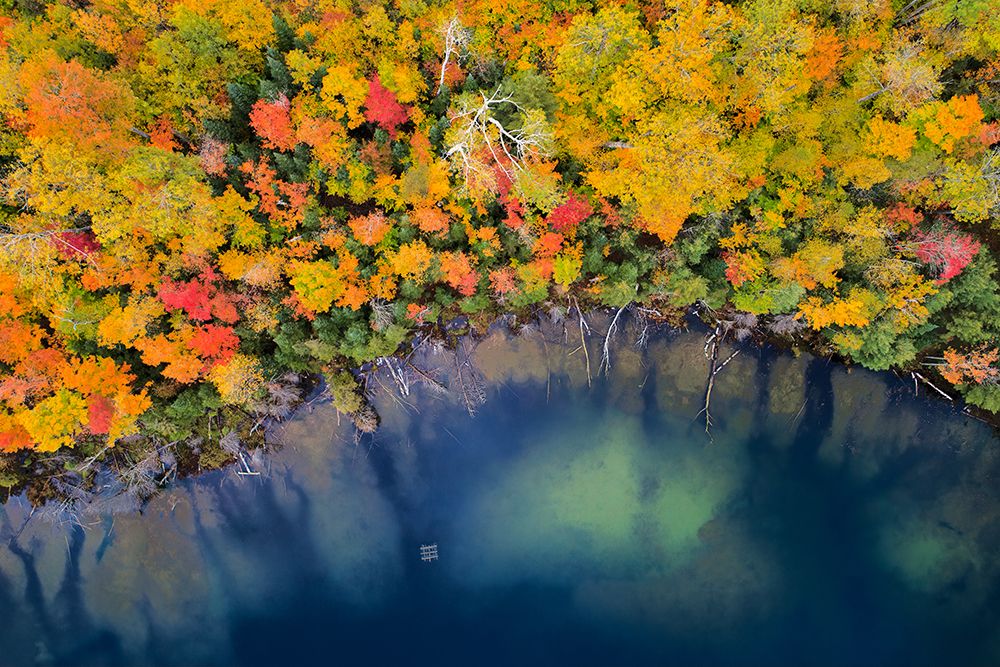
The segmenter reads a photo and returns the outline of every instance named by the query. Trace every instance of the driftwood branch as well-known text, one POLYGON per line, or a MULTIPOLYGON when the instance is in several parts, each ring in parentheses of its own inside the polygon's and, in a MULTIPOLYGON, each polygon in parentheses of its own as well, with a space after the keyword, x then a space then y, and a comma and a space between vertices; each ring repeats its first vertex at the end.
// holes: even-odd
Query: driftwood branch
POLYGON ((888 90, 887 88, 882 88, 874 92, 862 97, 857 100, 858 103, 862 103, 874 98, 882 94, 888 90))
POLYGON ((614 333, 617 327, 617 323, 622 313, 627 306, 621 306, 615 315, 610 325, 604 341, 602 359, 599 365, 599 374, 603 366, 606 377, 610 372, 611 367, 610 358, 610 340, 614 333))
POLYGON ((409 379, 406 374, 405 368, 402 365, 394 356, 384 357, 384 363, 387 367, 392 378, 401 396, 405 397, 410 395, 410 388, 409 379))
POLYGON ((734 358, 740 354, 741 350, 737 349, 722 362, 718 363, 720 341, 721 325, 717 325, 716 329, 707 339, 704 351, 710 362, 704 399, 703 407, 697 416, 704 414, 705 418, 705 431, 711 442, 712 438, 711 431, 712 421, 710 411, 710 403, 716 377, 734 358))
POLYGON ((707 339, 703 351, 710 361, 706 390, 702 409, 697 416, 705 414, 705 431, 711 441, 711 428, 710 401, 712 392, 714 385, 714 380, 718 359, 720 325, 717 325, 715 331, 707 339))
POLYGON ((921 374, 916 372, 911 372, 916 386, 916 381, 918 379, 928 386, 933 389, 939 394, 948 400, 952 402, 955 400, 953 398, 934 384, 921 374))
POLYGON ((254 470, 251 466, 249 461, 242 450, 238 452, 238 458, 240 465, 236 472, 238 476, 259 476, 262 474, 258 471, 254 470))
POLYGON ((576 299, 574 297, 574 303, 578 312, 581 346, 585 356, 587 373, 588 387, 592 386, 592 378, 590 360, 585 338, 584 331, 585 322, 583 318, 582 312, 576 299))
POLYGON ((741 350, 736 350, 713 371, 712 375, 713 377, 716 375, 737 356, 740 354, 741 350))
POLYGON ((426 383, 436 391, 440 393, 448 393, 448 387, 444 384, 421 369, 408 360, 404 363, 411 369, 426 383))
POLYGON ((805 410, 808 400, 807 396, 803 401, 800 407, 796 413, 788 422, 789 425, 795 423, 805 410))
POLYGON ((455 352, 455 364, 462 401, 469 415, 474 416, 478 410, 478 406, 486 402, 486 394, 485 389, 470 361, 467 354, 465 361, 460 361, 461 348, 455 352), (467 366, 469 371, 467 378, 464 370, 467 366))

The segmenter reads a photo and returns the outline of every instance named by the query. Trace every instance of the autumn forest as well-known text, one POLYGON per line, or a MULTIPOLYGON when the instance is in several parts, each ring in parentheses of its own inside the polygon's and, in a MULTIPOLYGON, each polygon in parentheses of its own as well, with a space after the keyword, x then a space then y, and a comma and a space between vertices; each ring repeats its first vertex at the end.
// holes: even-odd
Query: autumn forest
MULTIPOLYGON (((729 3, 706 0, 465 0, 241 0, 0 0, 0 485, 13 488, 44 477, 54 464, 81 472, 103 458, 141 459, 149 449, 177 442, 190 469, 213 468, 233 458, 216 444, 222 423, 245 431, 261 417, 279 413, 305 393, 302 377, 322 377, 336 407, 366 430, 376 421, 357 382, 356 368, 396 353, 417 332, 439 329, 458 318, 480 331, 501 314, 641 305, 659 314, 694 312, 707 321, 738 318, 756 335, 876 370, 913 374, 986 413, 1000 411, 1000 16, 991 0, 761 0, 729 3)), ((56 492, 48 485, 33 484, 36 499, 56 492)))

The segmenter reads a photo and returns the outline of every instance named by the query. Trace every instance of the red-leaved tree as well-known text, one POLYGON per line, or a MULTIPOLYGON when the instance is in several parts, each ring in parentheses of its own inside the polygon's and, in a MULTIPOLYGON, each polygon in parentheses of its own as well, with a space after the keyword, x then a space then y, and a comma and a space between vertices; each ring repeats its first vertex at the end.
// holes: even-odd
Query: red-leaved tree
POLYGON ((406 122, 409 118, 409 110, 400 104, 393 93, 382 85, 379 76, 375 75, 369 83, 369 89, 365 104, 364 116, 367 121, 376 124, 387 132, 392 139, 396 137, 398 126, 406 122))
POLYGON ((574 193, 570 193, 568 200, 564 203, 554 208, 547 217, 547 221, 554 231, 558 232, 575 231, 576 227, 594 212, 589 202, 585 199, 577 197, 574 193))
POLYGON ((962 234, 948 227, 943 227, 926 232, 918 230, 913 236, 916 257, 920 261, 934 268, 938 273, 937 284, 942 284, 959 275, 980 250, 981 244, 969 235, 962 234))
POLYGON ((231 298, 217 287, 218 275, 210 268, 206 268, 203 274, 188 281, 175 281, 165 277, 158 290, 158 298, 169 310, 183 310, 192 321, 206 321, 214 318, 231 325, 239 320, 239 314, 231 298))

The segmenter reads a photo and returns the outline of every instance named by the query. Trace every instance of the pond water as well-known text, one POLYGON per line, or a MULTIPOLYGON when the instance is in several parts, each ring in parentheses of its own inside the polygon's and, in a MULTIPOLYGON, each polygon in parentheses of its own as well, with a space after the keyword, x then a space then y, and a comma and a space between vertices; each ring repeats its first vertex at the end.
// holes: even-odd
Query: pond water
POLYGON ((1000 665, 1000 461, 996 438, 987 427, 892 375, 848 370, 827 361, 747 346, 718 374, 712 400, 713 437, 706 436, 701 409, 706 377, 705 331, 655 333, 640 349, 636 322, 621 326, 611 348, 611 372, 597 376, 606 321, 594 316, 588 349, 594 384, 589 385, 577 321, 539 325, 515 338, 499 328, 477 344, 466 340, 457 354, 421 347, 411 361, 439 386, 415 373, 405 396, 383 372, 376 402, 384 422, 377 434, 357 440, 328 404, 314 403, 272 433, 284 444, 260 479, 222 471, 182 482, 151 501, 142 514, 95 517, 88 529, 45 523, 14 498, 0 511, 0 665, 684 665, 1000 665), (422 563, 419 546, 437 543, 440 559, 422 563), (486 397, 472 417, 460 397, 486 397))

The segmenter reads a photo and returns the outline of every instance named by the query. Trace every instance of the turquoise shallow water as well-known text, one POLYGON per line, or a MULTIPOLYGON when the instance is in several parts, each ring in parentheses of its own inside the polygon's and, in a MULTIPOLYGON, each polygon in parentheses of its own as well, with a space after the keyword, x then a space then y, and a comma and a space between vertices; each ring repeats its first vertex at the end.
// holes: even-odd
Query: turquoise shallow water
MULTIPOLYGON (((611 372, 589 386, 575 323, 541 327, 515 338, 500 331, 454 354, 423 347, 412 361, 452 390, 449 394, 415 378, 407 395, 380 389, 375 394, 384 425, 357 443, 329 405, 317 404, 273 432, 286 446, 270 458, 268 477, 252 481, 225 471, 186 481, 155 499, 141 515, 93 516, 87 530, 46 524, 14 500, 0 514, 0 609, 0 665, 62 664, 627 665, 1000 665, 1000 459, 994 434, 946 403, 914 395, 912 382, 747 346, 719 375, 712 399, 713 438, 709 441, 699 418, 706 370, 702 332, 660 334, 639 350, 634 325, 624 328, 613 347, 611 372), (487 396, 471 417, 457 395, 461 386, 487 396), (431 541, 439 546, 440 561, 421 563, 418 547, 431 541)), ((588 351, 596 373, 601 342, 594 338, 588 351)))

